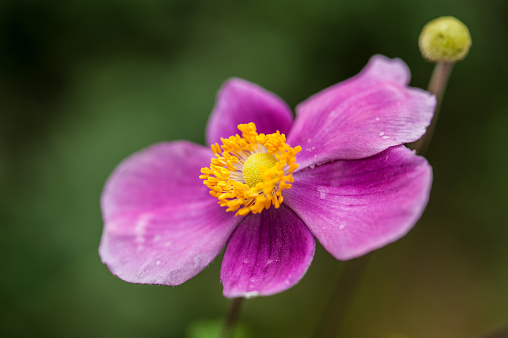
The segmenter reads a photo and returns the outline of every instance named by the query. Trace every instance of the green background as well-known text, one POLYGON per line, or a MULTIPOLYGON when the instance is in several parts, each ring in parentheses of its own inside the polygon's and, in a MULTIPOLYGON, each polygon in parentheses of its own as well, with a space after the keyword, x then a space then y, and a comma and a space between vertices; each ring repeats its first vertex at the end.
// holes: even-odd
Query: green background
MULTIPOLYGON (((204 130, 219 87, 229 77, 238 75, 279 94, 292 107, 318 91, 357 73, 374 53, 403 58, 412 70, 412 86, 425 88, 433 66, 422 59, 417 46, 418 33, 426 22, 441 15, 454 15, 468 25, 474 42, 469 57, 454 67, 436 133, 427 157, 435 172, 430 204, 420 222, 404 239, 375 252, 338 332, 345 337, 478 337, 508 324, 508 84, 508 2, 503 0, 415 0, 300 1, 264 0, 232 1, 105 0, 71 1, 2 0, 0 10, 0 337, 184 337, 224 315, 227 307, 219 279, 220 256, 199 275, 178 288, 128 284, 111 275, 97 254, 102 228, 99 199, 104 182, 117 164, 128 155, 158 141, 184 139, 204 144, 204 130)), ((319 245, 313 262, 303 281, 283 294, 247 300, 240 320, 249 337, 308 337, 315 330, 344 263, 335 260, 319 245)))

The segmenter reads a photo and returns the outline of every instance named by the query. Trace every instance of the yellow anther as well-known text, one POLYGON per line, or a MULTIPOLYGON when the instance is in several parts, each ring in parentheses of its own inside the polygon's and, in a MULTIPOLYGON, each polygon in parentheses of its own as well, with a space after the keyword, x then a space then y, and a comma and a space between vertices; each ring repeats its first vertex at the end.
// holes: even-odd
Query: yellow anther
POLYGON ((211 160, 210 168, 202 168, 200 178, 204 180, 204 184, 211 190, 210 194, 218 199, 218 203, 222 206, 227 207, 227 211, 236 211, 236 215, 246 215, 251 212, 259 213, 273 205, 278 209, 283 200, 282 190, 290 188, 293 181, 292 172, 299 167, 294 156, 301 150, 299 146, 292 148, 286 144, 286 137, 278 131, 272 134, 258 134, 254 123, 238 125, 238 129, 242 132, 242 136, 236 135, 221 140, 223 145, 215 144, 211 145, 212 152, 216 155, 211 160))

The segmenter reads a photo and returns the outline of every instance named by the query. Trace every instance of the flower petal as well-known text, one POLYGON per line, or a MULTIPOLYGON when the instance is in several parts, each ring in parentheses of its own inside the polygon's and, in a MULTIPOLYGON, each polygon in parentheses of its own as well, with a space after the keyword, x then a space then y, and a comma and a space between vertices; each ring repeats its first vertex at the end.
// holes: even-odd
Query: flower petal
POLYGON ((286 206, 282 205, 279 209, 271 208, 261 213, 245 217, 233 234, 227 245, 221 270, 221 280, 224 286, 224 296, 229 297, 251 297, 261 295, 269 295, 284 291, 297 283, 303 276, 307 270, 312 260, 315 247, 315 240, 300 218, 286 206))
POLYGON ((297 160, 301 168, 331 160, 364 158, 378 153, 392 146, 415 141, 423 135, 432 118, 435 106, 435 97, 423 90, 405 87, 409 80, 409 69, 400 59, 389 59, 379 55, 373 57, 363 71, 353 78, 333 86, 311 97, 297 107, 297 117, 287 141, 293 146, 300 145, 303 149, 297 160))
POLYGON ((294 182, 292 188, 285 191, 284 202, 295 211, 325 248, 337 259, 346 260, 360 256, 396 240, 406 234, 419 219, 427 203, 431 185, 432 176, 431 167, 423 157, 416 156, 412 151, 402 145, 385 151, 372 157, 360 160, 338 161, 310 167, 294 174, 294 182))
POLYGON ((257 85, 241 79, 234 78, 227 81, 223 86, 219 92, 215 106, 207 126, 207 140, 208 144, 219 142, 221 137, 227 138, 238 133, 237 125, 253 122, 256 124, 258 133, 263 133, 267 134, 276 132, 278 130, 283 134, 287 135, 292 124, 292 115, 291 111, 284 101, 272 93, 265 90, 257 85))
POLYGON ((99 251, 102 260, 115 275, 128 282, 171 285, 178 285, 193 277, 213 260, 227 241, 239 220, 234 218, 234 214, 225 212, 209 194, 208 189, 199 178, 201 168, 208 164, 212 153, 206 148, 186 142, 174 142, 155 145, 128 158, 118 166, 109 179, 103 192, 101 203, 105 225, 99 251))

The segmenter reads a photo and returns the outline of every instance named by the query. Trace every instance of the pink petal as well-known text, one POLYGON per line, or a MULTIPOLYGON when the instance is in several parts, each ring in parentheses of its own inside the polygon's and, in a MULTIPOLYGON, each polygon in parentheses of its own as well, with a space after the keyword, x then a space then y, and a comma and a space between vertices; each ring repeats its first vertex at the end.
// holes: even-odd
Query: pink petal
POLYGON ((416 156, 413 152, 403 146, 398 146, 366 159, 331 162, 321 165, 313 166, 295 173, 293 187, 284 191, 284 202, 295 211, 325 248, 337 259, 345 260, 360 256, 396 240, 406 234, 419 219, 427 203, 431 185, 432 176, 431 167, 423 157, 416 156))
POLYGON ((253 122, 256 124, 258 133, 273 133, 278 130, 284 134, 288 133, 292 123, 292 113, 288 106, 277 96, 254 84, 244 80, 236 78, 232 78, 225 83, 219 92, 215 106, 207 126, 207 140, 208 144, 219 142, 221 137, 227 138, 238 133, 237 125, 253 122))
POLYGON ((410 77, 408 67, 400 59, 389 59, 379 55, 373 57, 359 75, 335 85, 311 97, 297 107, 297 117, 287 141, 293 146, 300 145, 303 149, 298 156, 297 160, 301 168, 314 164, 340 159, 358 159, 374 155, 392 146, 415 141, 423 135, 432 118, 435 106, 435 97, 423 90, 406 87, 410 77))
POLYGON ((292 210, 283 205, 279 209, 271 208, 255 215, 248 215, 239 225, 227 245, 221 270, 221 280, 224 286, 224 296, 229 297, 251 297, 261 295, 269 295, 284 291, 297 283, 303 276, 307 270, 313 258, 315 243, 313 237, 302 221, 292 210))
POLYGON ((101 202, 105 226, 99 250, 102 260, 115 275, 128 282, 173 285, 178 285, 193 277, 212 261, 224 245, 240 219, 234 217, 234 213, 226 213, 209 194, 208 189, 199 178, 200 168, 208 165, 212 154, 209 149, 186 142, 175 142, 155 145, 129 157, 118 166, 109 179, 104 189, 101 202))

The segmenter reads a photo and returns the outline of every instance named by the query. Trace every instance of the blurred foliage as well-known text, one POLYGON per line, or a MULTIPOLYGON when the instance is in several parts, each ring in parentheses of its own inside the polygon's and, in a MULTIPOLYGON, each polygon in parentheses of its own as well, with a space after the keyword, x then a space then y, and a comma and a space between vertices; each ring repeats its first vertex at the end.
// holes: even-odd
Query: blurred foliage
MULTIPOLYGON (((425 0, 292 1, 284 0, 208 1, 172 0, 80 0, 72 1, 4 0, 0 2, 0 222, 0 337, 183 337, 194 321, 220 317, 228 306, 219 282, 220 256, 204 272, 180 287, 166 287, 128 284, 112 276, 99 259, 97 249, 102 229, 99 201, 102 186, 116 164, 131 153, 159 141, 185 139, 204 144, 204 129, 218 89, 226 78, 237 75, 259 84, 283 97, 292 107, 317 91, 357 73, 374 53, 405 59, 412 71, 412 86, 425 87, 433 67, 420 57, 416 40, 425 22, 442 15, 454 15, 468 25, 474 42, 469 57, 454 68, 428 158, 434 169, 434 184, 430 203, 421 221, 405 238, 377 252, 340 333, 346 337, 475 337, 508 324, 508 207, 508 156, 506 136, 508 128, 508 42, 508 3, 504 0, 425 0)), ((318 246, 314 262, 303 280, 294 288, 278 295, 247 300, 241 319, 256 337, 307 337, 313 330, 343 265, 318 246)))
MULTIPOLYGON (((198 320, 190 324, 187 330, 186 338, 221 338, 221 334, 223 329, 224 322, 223 317, 219 319, 205 320, 198 320)), ((247 330, 241 322, 236 324, 233 330, 233 334, 234 338, 249 338, 249 335, 247 334, 247 330)))

